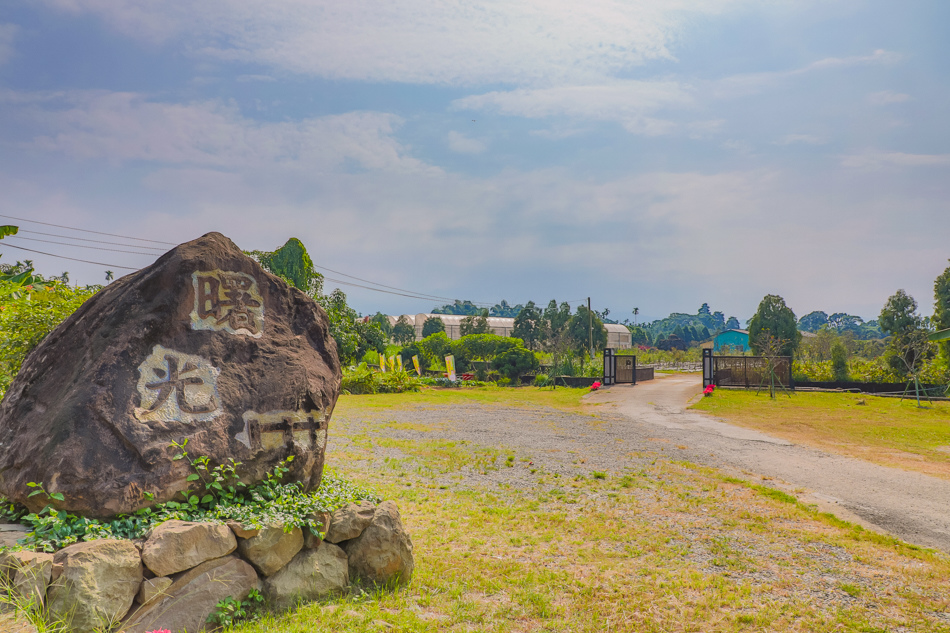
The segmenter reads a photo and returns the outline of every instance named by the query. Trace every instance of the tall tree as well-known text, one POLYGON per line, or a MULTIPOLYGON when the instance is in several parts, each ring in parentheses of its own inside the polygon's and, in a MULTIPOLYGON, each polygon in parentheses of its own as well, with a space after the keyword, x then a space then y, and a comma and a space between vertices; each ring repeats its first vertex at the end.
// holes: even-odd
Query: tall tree
POLYGON ((433 334, 440 332, 445 332, 445 325, 441 318, 437 316, 431 316, 426 318, 423 324, 422 334, 423 338, 426 338, 433 334))
POLYGON ((594 350, 601 350, 606 347, 607 335, 603 323, 593 312, 588 310, 586 306, 578 306, 576 313, 569 320, 566 327, 572 343, 572 347, 576 353, 580 354, 589 349, 589 342, 592 337, 594 350))
POLYGON ((783 355, 791 355, 798 346, 802 337, 797 327, 797 320, 794 313, 785 303, 784 299, 777 295, 767 295, 760 303, 757 311, 750 321, 749 328, 750 346, 755 354, 760 354, 763 337, 763 333, 781 341, 781 351, 783 355))
POLYGON ((400 316, 392 330, 392 339, 397 343, 401 345, 407 345, 411 343, 415 340, 415 329, 409 322, 406 316, 400 316))
POLYGON ((252 251, 246 253, 257 261, 268 271, 283 278, 292 285, 310 296, 315 298, 322 293, 323 275, 316 271, 306 249, 300 240, 292 237, 280 248, 272 252, 252 251))
POLYGON ((815 333, 824 325, 828 324, 828 314, 822 311, 813 311, 801 318, 799 322, 799 328, 802 330, 815 333))
MULTIPOLYGON (((935 280, 935 306, 933 318, 933 323, 936 329, 939 330, 950 328, 950 266, 935 280)), ((939 343, 940 348, 943 358, 950 362, 950 340, 946 340, 939 343)))
POLYGON ((888 360, 893 368, 905 374, 914 374, 917 363, 927 355, 929 346, 926 340, 926 323, 917 311, 918 305, 915 299, 900 288, 895 294, 889 297, 882 310, 879 319, 879 324, 882 331, 891 336, 888 347, 888 360))
POLYGON ((485 309, 477 316, 469 315, 461 320, 459 328, 460 335, 462 337, 474 334, 487 334, 492 332, 487 320, 489 310, 485 309))
POLYGON ((530 350, 536 349, 540 341, 542 313, 535 305, 533 301, 529 301, 522 309, 515 318, 512 336, 523 340, 526 347, 530 350))
POLYGON ((736 330, 741 329, 740 323, 736 317, 730 316, 725 324, 724 329, 729 330, 736 330))

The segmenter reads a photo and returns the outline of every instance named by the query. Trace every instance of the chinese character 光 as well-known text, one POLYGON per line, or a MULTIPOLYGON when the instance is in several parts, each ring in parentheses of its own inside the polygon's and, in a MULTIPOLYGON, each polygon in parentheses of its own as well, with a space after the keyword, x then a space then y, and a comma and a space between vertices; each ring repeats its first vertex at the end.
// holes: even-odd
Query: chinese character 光
MULTIPOLYGON (((218 408, 213 396, 208 404, 202 405, 193 405, 188 402, 185 390, 186 385, 204 385, 204 380, 196 376, 182 377, 182 375, 192 372, 198 369, 197 365, 188 362, 179 370, 177 358, 171 355, 164 355, 168 367, 167 380, 163 381, 148 383, 144 385, 149 389, 158 391, 156 400, 149 411, 154 411, 161 407, 175 391, 177 404, 183 412, 190 414, 202 414, 212 412, 218 408)), ((166 374, 165 370, 159 369, 152 369, 159 378, 164 378, 166 374)))

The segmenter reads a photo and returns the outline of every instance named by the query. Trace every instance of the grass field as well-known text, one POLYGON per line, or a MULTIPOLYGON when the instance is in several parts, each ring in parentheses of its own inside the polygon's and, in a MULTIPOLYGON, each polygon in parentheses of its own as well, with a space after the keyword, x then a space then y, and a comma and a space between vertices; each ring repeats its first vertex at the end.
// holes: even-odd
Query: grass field
POLYGON ((408 425, 393 423, 386 413, 403 407, 451 407, 453 403, 478 401, 490 405, 577 407, 582 391, 565 390, 556 392, 520 390, 449 391, 398 396, 352 396, 340 398, 326 462, 398 503, 415 548, 416 571, 409 588, 350 596, 312 604, 235 629, 243 633, 283 633, 397 631, 733 632, 742 631, 950 631, 947 584, 950 562, 945 555, 913 547, 822 515, 784 493, 729 478, 714 471, 644 453, 638 467, 616 472, 591 472, 580 467, 569 476, 547 468, 543 456, 522 454, 505 446, 485 446, 439 439, 439 423, 413 425, 414 432, 427 431, 424 442, 398 438, 408 425), (530 471, 532 484, 518 489, 496 478, 510 468, 530 471))
POLYGON ((719 389, 712 397, 704 398, 692 407, 709 412, 733 424, 762 431, 791 441, 889 466, 896 466, 950 479, 950 402, 925 403, 926 408, 918 408, 915 401, 852 394, 799 392, 789 397, 780 393, 774 401, 764 393, 757 395, 752 391, 719 389))

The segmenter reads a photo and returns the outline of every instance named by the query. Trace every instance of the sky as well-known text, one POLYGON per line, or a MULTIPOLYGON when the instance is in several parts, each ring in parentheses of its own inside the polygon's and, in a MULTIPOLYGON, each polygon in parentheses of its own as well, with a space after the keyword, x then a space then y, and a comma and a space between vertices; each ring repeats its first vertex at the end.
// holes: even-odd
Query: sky
POLYGON ((702 305, 746 320, 766 294, 780 294, 799 317, 816 309, 876 318, 888 296, 901 287, 918 299, 922 314, 933 313, 933 282, 950 259, 950 2, 939 0, 700 0, 576 1, 347 0, 5 0, 0 10, 0 221, 20 226, 21 234, 0 242, 3 263, 29 258, 45 276, 68 270, 74 283, 101 283, 108 268, 118 277, 148 264, 171 246, 218 230, 246 250, 273 250, 297 236, 329 278, 391 291, 379 292, 337 282, 360 313, 418 313, 456 298, 487 304, 584 300, 622 321, 637 307, 641 323, 702 305), (97 262, 90 265, 21 249, 97 262))

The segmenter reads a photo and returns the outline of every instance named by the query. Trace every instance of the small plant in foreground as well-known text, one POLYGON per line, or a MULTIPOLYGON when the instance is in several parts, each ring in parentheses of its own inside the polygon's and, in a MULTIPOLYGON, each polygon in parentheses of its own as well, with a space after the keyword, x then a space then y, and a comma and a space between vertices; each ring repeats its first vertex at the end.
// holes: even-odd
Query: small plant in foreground
POLYGON ((243 622, 255 621, 261 617, 263 609, 264 598, 257 589, 252 589, 245 600, 237 600, 230 596, 218 602, 214 610, 207 618, 207 622, 228 628, 243 622))

